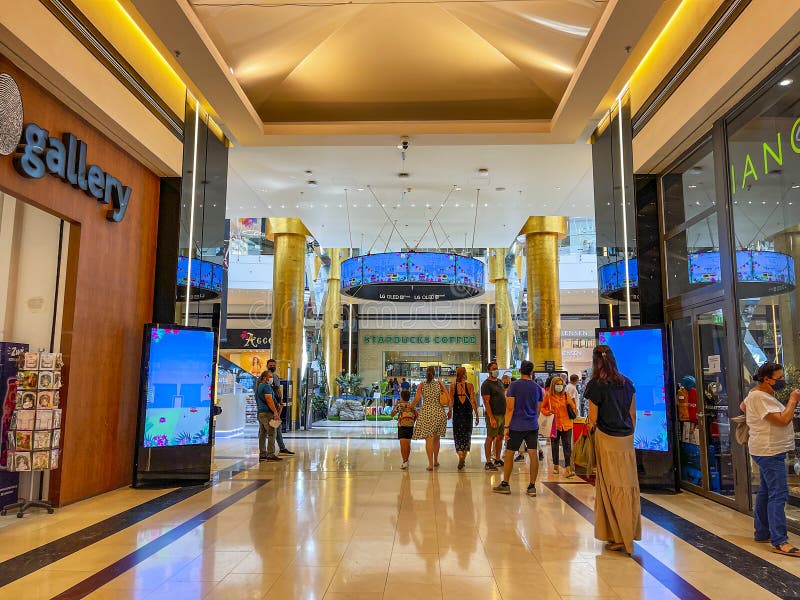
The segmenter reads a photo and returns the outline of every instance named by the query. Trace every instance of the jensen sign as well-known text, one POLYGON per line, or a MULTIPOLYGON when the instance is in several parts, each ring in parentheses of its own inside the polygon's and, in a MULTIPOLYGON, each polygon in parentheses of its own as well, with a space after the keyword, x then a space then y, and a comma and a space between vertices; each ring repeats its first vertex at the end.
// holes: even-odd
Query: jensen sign
POLYGON ((38 179, 49 173, 82 190, 102 203, 110 206, 106 216, 110 221, 119 222, 123 219, 133 190, 95 164, 87 165, 87 144, 70 133, 65 133, 59 138, 50 136, 48 131, 33 123, 28 123, 24 128, 21 140, 13 160, 16 170, 25 177, 38 179))

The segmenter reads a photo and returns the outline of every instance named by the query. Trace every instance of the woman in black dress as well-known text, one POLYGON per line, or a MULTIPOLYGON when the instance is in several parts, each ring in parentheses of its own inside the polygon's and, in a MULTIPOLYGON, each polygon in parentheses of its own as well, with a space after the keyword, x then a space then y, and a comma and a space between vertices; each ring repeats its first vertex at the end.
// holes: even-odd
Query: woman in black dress
POLYGON ((473 384, 466 381, 466 370, 463 366, 456 369, 456 379, 450 388, 450 405, 448 413, 448 418, 452 417, 455 448, 459 458, 458 469, 462 470, 465 466, 466 454, 470 451, 473 422, 473 417, 476 425, 478 424, 478 414, 473 384))

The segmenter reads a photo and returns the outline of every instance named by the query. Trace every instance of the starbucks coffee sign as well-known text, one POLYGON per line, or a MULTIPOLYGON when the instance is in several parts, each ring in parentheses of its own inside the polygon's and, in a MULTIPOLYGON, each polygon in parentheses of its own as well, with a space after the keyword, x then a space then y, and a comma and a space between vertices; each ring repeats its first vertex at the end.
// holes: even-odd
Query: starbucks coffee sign
POLYGON ((460 346, 473 346, 477 344, 477 335, 413 335, 387 334, 379 334, 377 335, 363 335, 362 340, 365 345, 376 344, 396 345, 400 344, 409 345, 437 345, 460 346))

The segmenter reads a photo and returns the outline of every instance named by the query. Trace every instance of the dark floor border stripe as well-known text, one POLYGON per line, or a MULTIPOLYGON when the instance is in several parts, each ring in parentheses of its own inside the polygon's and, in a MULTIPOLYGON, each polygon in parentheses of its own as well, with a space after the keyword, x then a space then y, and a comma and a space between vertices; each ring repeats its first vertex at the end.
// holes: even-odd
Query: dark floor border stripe
POLYGON ((271 480, 258 480, 251 483, 197 515, 184 522, 138 549, 73 586, 67 590, 55 596, 50 600, 77 600, 85 597, 168 546, 214 517, 224 510, 269 482, 271 480))
MULTIPOLYGON (((648 552, 639 544, 634 543, 634 552, 630 557, 681 600, 709 600, 711 599, 648 552)), ((591 523, 594 523, 594 511, 556 482, 544 482, 545 486, 558 497, 591 523)))
POLYGON ((770 562, 699 526, 646 498, 641 498, 642 515, 727 567, 735 571, 780 598, 800 598, 800 578, 770 562))
POLYGON ((89 526, 9 559, 0 563, 0 587, 7 585, 87 547, 159 513, 221 482, 232 478, 258 462, 242 460, 225 470, 214 472, 211 483, 203 485, 179 488, 126 510, 89 526))

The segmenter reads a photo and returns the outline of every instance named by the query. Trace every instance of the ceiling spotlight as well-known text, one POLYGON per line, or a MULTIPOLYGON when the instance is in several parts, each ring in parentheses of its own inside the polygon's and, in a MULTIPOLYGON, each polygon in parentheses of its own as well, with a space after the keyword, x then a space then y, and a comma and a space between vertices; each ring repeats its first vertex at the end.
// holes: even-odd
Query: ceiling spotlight
POLYGON ((500 192, 506 191, 506 187, 497 187, 496 186, 495 191, 500 192))
POLYGON ((410 146, 410 138, 407 136, 403 136, 400 138, 400 142, 397 147, 400 150, 404 152, 408 150, 410 146))
POLYGON ((318 186, 318 182, 315 180, 309 180, 307 183, 309 187, 310 187, 314 188, 318 186))
POLYGON ((800 184, 792 184, 791 188, 793 189, 797 189, 800 188, 800 184))
POLYGON ((398 172, 398 177, 402 179, 406 179, 410 177, 410 174, 406 172, 400 172, 399 174, 398 172))
POLYGON ((457 203, 454 204, 455 207, 459 207, 459 204, 457 203))
POLYGON ((561 187, 559 186, 555 186, 555 188, 553 189, 557 190, 561 190, 561 187))
POLYGON ((696 189, 697 187, 696 183, 688 186, 689 189, 696 189))
POLYGON ((268 209, 272 209, 272 206, 270 205, 268 205, 268 209))
POLYGON ((488 207, 488 203, 484 203, 484 207, 488 207))
POLYGON ((462 189, 461 187, 456 185, 455 187, 454 185, 454 191, 461 191, 462 189))
POLYGON ((312 171, 310 170, 306 170, 305 172, 305 176, 307 177, 311 177, 312 175, 312 171))
POLYGON ((489 173, 489 170, 486 168, 479 168, 478 171, 478 176, 481 177, 488 177, 489 173))
POLYGON ((789 78, 788 78, 781 80, 779 83, 780 86, 785 87, 786 87, 792 84, 793 82, 793 80, 789 78))
POLYGON ((366 188, 361 187, 357 188, 358 193, 359 192, 362 192, 366 190, 364 189, 366 188))

